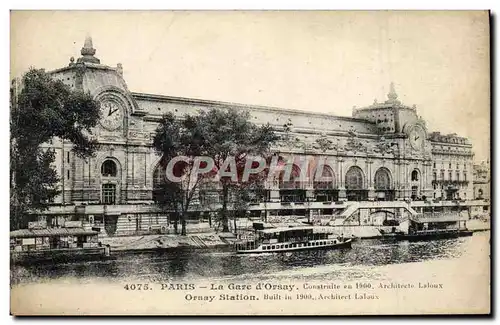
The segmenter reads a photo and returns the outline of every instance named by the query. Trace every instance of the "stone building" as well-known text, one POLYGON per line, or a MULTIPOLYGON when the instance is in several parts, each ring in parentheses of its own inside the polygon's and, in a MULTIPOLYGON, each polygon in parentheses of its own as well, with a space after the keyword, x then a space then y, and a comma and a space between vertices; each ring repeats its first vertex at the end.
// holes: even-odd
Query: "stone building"
MULTIPOLYGON (((121 234, 163 230, 168 226, 168 213, 160 211, 153 201, 153 190, 161 171, 159 167, 160 157, 156 155, 151 145, 156 126, 163 114, 171 112, 179 116, 212 107, 230 107, 250 111, 253 121, 258 124, 269 123, 280 130, 284 123, 291 123, 296 142, 274 148, 284 158, 292 155, 307 159, 321 156, 327 159, 322 182, 315 182, 310 174, 302 183, 278 181, 267 184, 266 208, 282 214, 291 209, 290 202, 295 203, 293 209, 298 210, 303 202, 320 205, 320 210, 333 209, 343 202, 366 200, 371 201, 425 200, 431 199, 452 200, 473 198, 472 174, 472 147, 467 139, 454 135, 442 135, 428 130, 416 107, 401 103, 392 84, 387 100, 364 107, 353 108, 352 118, 313 112, 139 93, 129 90, 123 76, 123 67, 119 64, 113 67, 100 63, 90 37, 85 40, 80 59, 71 59, 69 65, 50 72, 52 76, 73 88, 90 92, 101 105, 102 120, 94 132, 101 146, 95 158, 84 160, 77 157, 71 152, 71 144, 55 139, 49 144, 57 153, 56 167, 61 179, 61 192, 45 215, 55 225, 60 218, 82 218, 94 225, 109 224, 108 234, 121 234)), ((201 199, 192 209, 202 212, 207 210, 201 199)))
POLYGON ((474 199, 485 200, 490 201, 490 170, 489 161, 483 161, 479 164, 473 164, 473 187, 474 199))

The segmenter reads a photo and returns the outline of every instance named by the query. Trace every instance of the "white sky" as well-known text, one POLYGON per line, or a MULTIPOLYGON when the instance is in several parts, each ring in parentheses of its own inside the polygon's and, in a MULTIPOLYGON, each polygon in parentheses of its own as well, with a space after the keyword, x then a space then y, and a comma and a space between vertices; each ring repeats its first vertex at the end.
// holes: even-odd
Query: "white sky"
POLYGON ((379 102, 385 100, 391 80, 395 82, 400 99, 407 105, 416 104, 418 112, 427 122, 428 130, 468 136, 473 143, 478 161, 489 157, 490 110, 489 101, 489 28, 487 12, 161 12, 47 12, 12 12, 11 17, 11 74, 18 77, 31 66, 50 70, 67 65, 71 56, 78 58, 86 33, 92 35, 97 56, 103 64, 114 66, 119 62, 123 64, 125 79, 131 91, 255 104, 333 113, 350 117, 352 107, 370 105, 376 97, 379 102))

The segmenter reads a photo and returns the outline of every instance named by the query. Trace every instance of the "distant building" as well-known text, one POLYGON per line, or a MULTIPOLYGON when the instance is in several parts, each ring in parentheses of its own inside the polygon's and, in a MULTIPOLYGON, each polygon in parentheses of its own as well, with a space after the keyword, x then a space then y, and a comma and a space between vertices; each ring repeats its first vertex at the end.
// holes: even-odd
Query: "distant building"
POLYGON ((479 164, 473 164, 473 185, 474 199, 490 200, 490 168, 489 161, 483 161, 479 164))
MULTIPOLYGON (((131 92, 123 78, 122 64, 112 67, 102 64, 95 54, 91 38, 87 38, 81 51, 82 57, 70 61, 69 65, 51 72, 52 76, 73 88, 90 92, 101 105, 103 119, 94 132, 101 146, 95 157, 85 160, 73 155, 71 143, 55 139, 48 145, 56 151, 56 168, 61 180, 60 187, 62 191, 45 215, 47 219, 57 220, 76 216, 96 225, 106 224, 108 234, 136 233, 164 227, 168 222, 168 212, 161 212, 153 201, 154 190, 162 176, 161 157, 157 156, 152 147, 152 136, 162 115, 170 111, 178 116, 213 107, 242 109, 249 110, 253 121, 258 124, 271 123, 278 131, 287 123, 292 123, 292 133, 298 139, 294 145, 274 148, 284 159, 292 155, 307 159, 322 156, 327 158, 322 182, 315 182, 310 174, 305 182, 284 181, 280 178, 265 185, 267 193, 264 200, 277 206, 273 213, 302 213, 303 202, 317 202, 326 209, 332 210, 335 202, 345 201, 406 200, 473 200, 472 166, 473 158, 472 146, 468 140, 455 134, 447 135, 428 131, 426 123, 417 113, 417 107, 402 104, 392 84, 386 101, 359 108, 353 108, 352 118, 305 111, 131 92)), ((213 209, 213 203, 217 204, 217 195, 206 195, 200 192, 199 203, 192 206, 195 213, 202 214, 213 209), (206 202, 211 202, 212 208, 207 207, 206 202)), ((483 197, 490 194, 483 188, 483 197)))

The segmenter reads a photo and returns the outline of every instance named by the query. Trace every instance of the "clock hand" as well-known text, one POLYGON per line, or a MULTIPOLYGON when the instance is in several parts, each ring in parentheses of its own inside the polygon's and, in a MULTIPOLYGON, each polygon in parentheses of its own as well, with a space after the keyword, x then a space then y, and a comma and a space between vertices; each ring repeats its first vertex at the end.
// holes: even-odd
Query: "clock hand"
POLYGON ((110 105, 106 105, 108 106, 108 116, 110 116, 112 114, 111 110, 111 106, 110 105))
POLYGON ((113 114, 117 111, 118 111, 118 108, 114 110, 109 113, 108 116, 112 115, 113 114))

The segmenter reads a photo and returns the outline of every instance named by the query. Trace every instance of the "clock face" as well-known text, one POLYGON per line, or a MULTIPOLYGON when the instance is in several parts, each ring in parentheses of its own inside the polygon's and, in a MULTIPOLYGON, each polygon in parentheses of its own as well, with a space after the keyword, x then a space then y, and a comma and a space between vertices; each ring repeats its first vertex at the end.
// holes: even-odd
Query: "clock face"
POLYGON ((414 126, 416 127, 413 127, 409 134, 409 142, 413 149, 418 150, 419 150, 423 149, 423 145, 425 140, 425 131, 420 127, 418 126, 414 126))
POLYGON ((103 127, 109 130, 115 130, 121 126, 123 122, 123 110, 121 106, 114 101, 109 100, 105 100, 101 102, 101 120, 100 122, 103 127))

